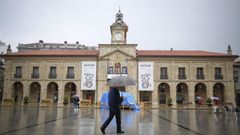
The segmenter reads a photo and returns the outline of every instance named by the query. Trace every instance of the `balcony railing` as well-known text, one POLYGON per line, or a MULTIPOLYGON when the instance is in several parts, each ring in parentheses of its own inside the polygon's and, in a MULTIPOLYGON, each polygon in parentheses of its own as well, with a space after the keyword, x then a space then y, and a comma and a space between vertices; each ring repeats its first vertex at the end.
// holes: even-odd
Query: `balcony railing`
POLYGON ((223 75, 221 74, 215 74, 215 78, 216 80, 220 80, 223 79, 223 75))
POLYGON ((186 79, 186 75, 184 74, 180 75, 178 75, 178 79, 186 79))
POLYGON ((57 78, 57 74, 54 74, 50 73, 49 76, 50 79, 56 79, 57 78))
POLYGON ((205 79, 205 77, 202 73, 202 75, 196 75, 196 78, 199 79, 205 79))
POLYGON ((39 74, 32 74, 32 78, 39 78, 39 74))
POLYGON ((167 74, 165 75, 160 75, 160 79, 168 79, 168 75, 167 74))
POLYGON ((111 79, 118 76, 128 76, 128 74, 124 74, 123 73, 119 74, 107 74, 107 79, 111 79))
POLYGON ((15 75, 14 73, 14 78, 22 78, 22 74, 20 73, 16 73, 15 75))
POLYGON ((67 74, 66 78, 69 79, 74 79, 74 74, 67 74))

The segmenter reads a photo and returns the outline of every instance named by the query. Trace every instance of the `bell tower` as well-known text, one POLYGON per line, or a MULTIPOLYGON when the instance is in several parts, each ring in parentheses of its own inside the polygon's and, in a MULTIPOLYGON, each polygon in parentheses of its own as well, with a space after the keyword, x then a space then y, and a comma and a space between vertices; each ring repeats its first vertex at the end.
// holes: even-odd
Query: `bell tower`
POLYGON ((110 26, 111 34, 111 44, 126 44, 127 39, 127 35, 128 27, 123 21, 123 15, 120 10, 120 8, 117 14, 116 13, 115 22, 110 26))

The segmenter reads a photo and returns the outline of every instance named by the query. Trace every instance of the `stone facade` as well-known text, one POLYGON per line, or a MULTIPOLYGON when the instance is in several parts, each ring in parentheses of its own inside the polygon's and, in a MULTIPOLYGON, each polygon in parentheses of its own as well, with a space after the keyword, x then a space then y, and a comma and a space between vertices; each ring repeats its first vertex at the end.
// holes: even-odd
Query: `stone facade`
POLYGON ((235 103, 233 72, 233 60, 238 56, 229 54, 218 53, 199 51, 177 51, 173 50, 161 51, 151 50, 153 51, 141 50, 137 50, 137 44, 126 44, 127 38, 126 34, 128 29, 127 25, 123 22, 120 10, 116 17, 116 21, 111 27, 111 44, 99 44, 97 50, 86 52, 82 50, 74 49, 77 51, 56 50, 48 51, 44 50, 30 51, 24 52, 24 51, 2 55, 5 59, 6 63, 5 65, 4 98, 14 98, 16 102, 21 102, 25 96, 30 97, 30 102, 39 102, 43 99, 51 99, 54 103, 62 104, 65 96, 70 97, 74 94, 80 95, 82 99, 90 99, 94 103, 99 103, 104 92, 108 91, 107 81, 111 79, 113 76, 126 75, 131 77, 137 81, 137 86, 128 86, 120 89, 132 93, 137 103, 148 102, 153 105, 166 104, 167 98, 171 97, 174 104, 194 104, 197 96, 201 96, 205 102, 207 97, 211 97, 216 96, 220 98, 220 103, 235 103), (96 61, 96 90, 87 90, 81 89, 82 63, 88 61, 96 61), (153 89, 149 91, 139 90, 139 71, 138 66, 139 62, 153 62, 153 89), (53 77, 50 77, 51 70, 56 71, 53 77), (70 68, 72 77, 68 77, 70 68))

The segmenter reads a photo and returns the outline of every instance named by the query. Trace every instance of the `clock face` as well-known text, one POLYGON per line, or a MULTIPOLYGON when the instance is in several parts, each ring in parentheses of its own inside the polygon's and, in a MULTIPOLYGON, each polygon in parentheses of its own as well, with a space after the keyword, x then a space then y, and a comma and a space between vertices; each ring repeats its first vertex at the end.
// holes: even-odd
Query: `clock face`
POLYGON ((114 36, 116 40, 122 40, 123 38, 122 34, 119 32, 117 32, 117 34, 116 32, 114 36))

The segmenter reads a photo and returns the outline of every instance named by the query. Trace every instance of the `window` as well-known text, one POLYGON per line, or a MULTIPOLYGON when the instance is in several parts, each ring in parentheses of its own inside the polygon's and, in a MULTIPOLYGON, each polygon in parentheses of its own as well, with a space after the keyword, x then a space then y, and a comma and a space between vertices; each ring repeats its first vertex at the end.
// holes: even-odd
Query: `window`
POLYGON ((49 78, 57 78, 56 67, 50 67, 50 71, 49 78))
POLYGON ((113 67, 108 67, 108 74, 113 74, 113 67))
POLYGON ((67 78, 74 78, 74 67, 68 67, 67 76, 67 78))
POLYGON ((185 68, 183 67, 181 67, 177 70, 179 70, 179 74, 178 78, 181 79, 186 79, 185 70, 185 68))
POLYGON ((220 79, 224 79, 223 78, 222 72, 220 67, 215 67, 215 78, 216 80, 220 79))
POLYGON ((22 67, 21 66, 18 66, 16 67, 15 78, 22 78, 22 67))
POLYGON ((197 79, 204 79, 204 73, 202 72, 204 72, 202 67, 198 67, 197 70, 197 79))
POLYGON ((127 74, 127 67, 122 67, 122 72, 123 74, 127 74))
POLYGON ((39 67, 33 67, 32 78, 39 78, 39 67))
POLYGON ((121 65, 118 61, 118 63, 115 63, 115 74, 120 74, 121 72, 121 65))
POLYGON ((160 70, 160 79, 168 79, 167 67, 161 67, 160 70))

